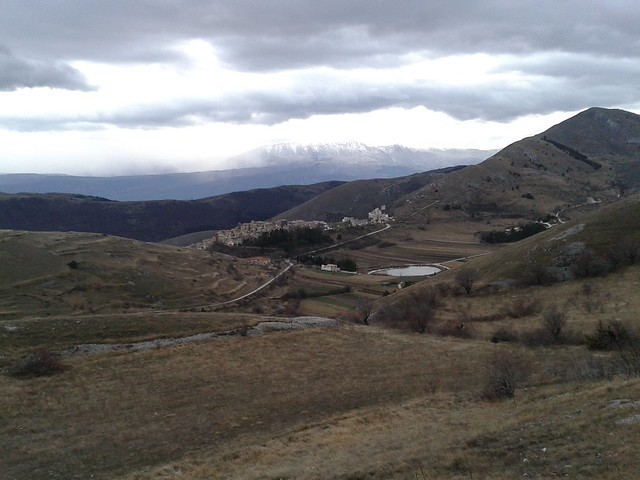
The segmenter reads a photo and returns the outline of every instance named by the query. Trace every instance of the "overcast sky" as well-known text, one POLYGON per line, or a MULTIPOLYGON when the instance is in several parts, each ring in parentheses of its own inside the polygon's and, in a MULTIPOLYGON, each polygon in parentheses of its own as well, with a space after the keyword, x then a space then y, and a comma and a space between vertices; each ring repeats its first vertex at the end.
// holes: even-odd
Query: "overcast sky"
POLYGON ((114 174, 209 170, 234 167, 223 159, 258 146, 291 141, 302 143, 358 141, 373 145, 399 144, 420 148, 501 148, 514 141, 539 132, 590 106, 617 107, 640 113, 640 3, 636 0, 69 0, 0 0, 0 173, 27 172, 85 174, 114 174))

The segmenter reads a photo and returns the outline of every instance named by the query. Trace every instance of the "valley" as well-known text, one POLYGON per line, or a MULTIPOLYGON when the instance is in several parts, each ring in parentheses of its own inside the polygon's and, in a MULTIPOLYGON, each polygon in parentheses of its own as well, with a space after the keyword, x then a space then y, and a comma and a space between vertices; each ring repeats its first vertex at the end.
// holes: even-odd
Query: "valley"
MULTIPOLYGON (((127 205, 141 222, 164 224, 144 231, 162 244, 96 232, 46 231, 4 227, 0 232, 0 442, 4 457, 0 474, 13 479, 305 479, 552 478, 633 478, 640 469, 636 448, 640 440, 640 177, 636 176, 638 148, 626 139, 640 137, 638 116, 616 110, 591 109, 545 132, 510 146, 479 165, 434 171, 405 177, 247 193, 228 205, 240 210, 251 196, 261 205, 277 197, 280 210, 265 218, 332 222, 347 216, 361 217, 383 203, 393 218, 385 224, 329 229, 318 245, 288 245, 287 250, 259 244, 224 246, 235 250, 186 247, 211 236, 206 230, 180 237, 181 210, 153 211, 149 205, 127 205), (549 222, 549 229, 510 243, 488 243, 482 233, 503 232, 537 221, 549 222), (442 272, 430 277, 395 277, 366 274, 374 269, 417 264, 441 265, 442 272), (306 253, 355 262, 358 272, 326 271, 301 261, 306 253)), ((84 215, 102 218, 105 206, 92 211, 80 197, 84 215)), ((12 204, 10 195, 3 204, 4 218, 12 204)), ((217 198, 216 210, 230 199, 217 198)))

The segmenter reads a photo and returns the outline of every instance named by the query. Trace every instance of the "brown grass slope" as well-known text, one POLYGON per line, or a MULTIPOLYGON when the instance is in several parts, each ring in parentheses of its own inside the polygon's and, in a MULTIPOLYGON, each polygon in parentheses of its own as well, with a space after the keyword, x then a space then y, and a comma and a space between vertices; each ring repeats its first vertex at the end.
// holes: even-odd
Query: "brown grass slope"
POLYGON ((212 304, 235 298, 250 291, 279 271, 278 267, 255 266, 248 262, 224 255, 147 243, 99 234, 29 232, 2 230, 0 236, 0 319, 40 315, 109 313, 131 310, 161 310, 180 309, 212 304))
POLYGON ((460 205, 465 213, 474 216, 491 215, 521 216, 533 219, 593 201, 605 201, 614 199, 622 192, 637 191, 640 186, 640 116, 626 111, 597 108, 591 108, 541 133, 510 145, 482 163, 444 177, 409 196, 402 207, 396 207, 397 216, 406 218, 419 209, 436 201, 442 205, 460 205))
POLYGON ((66 359, 67 370, 56 377, 20 380, 1 375, 0 442, 4 447, 3 474, 16 479, 66 478, 135 479, 299 478, 304 479, 516 478, 524 475, 548 477, 570 472, 578 478, 632 478, 640 463, 634 449, 640 435, 636 425, 615 424, 639 413, 640 407, 612 408, 617 399, 638 399, 638 383, 622 379, 605 382, 570 382, 563 372, 575 365, 576 351, 549 348, 544 356, 528 352, 529 365, 539 374, 513 402, 491 403, 478 399, 483 361, 498 348, 490 343, 408 334, 361 327, 265 335, 126 354, 112 354, 66 359))
MULTIPOLYGON (((559 274, 571 275, 568 271, 576 262, 579 256, 585 252, 592 252, 594 256, 610 261, 623 252, 624 248, 638 248, 640 244, 640 195, 636 194, 612 203, 568 222, 561 224, 488 255, 468 260, 460 265, 478 270, 478 282, 484 285, 505 280, 526 281, 533 269, 540 267, 557 269, 559 274)), ((456 273, 452 270, 436 277, 432 281, 449 281, 456 273)))
POLYGON ((306 202, 280 214, 276 218, 288 219, 321 220, 336 222, 347 216, 359 218, 367 218, 367 214, 374 209, 384 205, 389 208, 389 212, 393 213, 392 206, 401 198, 433 182, 465 167, 452 167, 391 179, 381 179, 359 180, 346 183, 321 194, 306 202))

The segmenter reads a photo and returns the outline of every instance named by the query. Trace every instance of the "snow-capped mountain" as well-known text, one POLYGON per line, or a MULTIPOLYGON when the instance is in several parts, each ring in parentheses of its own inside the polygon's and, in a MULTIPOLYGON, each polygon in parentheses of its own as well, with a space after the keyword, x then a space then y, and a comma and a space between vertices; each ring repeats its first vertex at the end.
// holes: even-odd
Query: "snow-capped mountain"
POLYGON ((24 174, 0 175, 0 192, 11 193, 25 192, 36 193, 59 192, 97 196, 117 200, 195 199, 258 188, 269 188, 284 185, 308 185, 331 180, 348 181, 362 179, 398 177, 455 165, 468 165, 481 162, 496 152, 479 150, 418 150, 400 146, 374 147, 354 142, 335 144, 278 144, 252 150, 229 160, 234 169, 191 173, 105 177, 83 177, 64 175, 46 175, 24 174))
POLYGON ((246 167, 278 166, 293 163, 304 163, 309 166, 338 167, 346 171, 359 170, 363 167, 372 168, 384 177, 404 175, 449 166, 462 164, 466 165, 478 163, 492 155, 495 151, 467 149, 455 149, 443 150, 435 149, 419 150, 398 145, 384 146, 370 146, 355 141, 345 143, 334 143, 312 144, 286 143, 267 146, 252 150, 234 158, 234 164, 246 167))

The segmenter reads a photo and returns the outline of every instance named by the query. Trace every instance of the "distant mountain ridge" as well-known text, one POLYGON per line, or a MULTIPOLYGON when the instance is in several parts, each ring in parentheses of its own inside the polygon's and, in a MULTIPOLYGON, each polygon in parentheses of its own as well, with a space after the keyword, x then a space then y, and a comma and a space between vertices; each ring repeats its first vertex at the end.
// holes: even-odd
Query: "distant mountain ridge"
MULTIPOLYGON (((240 222, 271 218, 340 220, 344 216, 364 217, 367 212, 383 204, 398 220, 424 225, 433 220, 456 218, 465 219, 501 218, 531 220, 562 213, 564 218, 586 208, 615 201, 621 196, 640 191, 640 116, 626 111, 600 108, 591 108, 541 133, 515 142, 481 163, 462 168, 452 167, 389 179, 377 178, 375 168, 361 169, 360 175, 368 175, 369 181, 334 182, 304 186, 260 189, 189 201, 164 200, 160 201, 119 202, 69 195, 0 195, 0 228, 31 230, 91 231, 156 241, 199 231, 230 228, 240 222)), ((302 148, 289 146, 270 149, 274 155, 282 159, 302 148)), ((325 149, 317 148, 318 169, 327 172, 334 159, 324 164, 325 149)), ((311 163, 306 163, 307 174, 313 170, 311 163)), ((371 151, 361 147, 359 156, 371 151)), ((285 184, 287 176, 284 170, 281 179, 285 184)), ((344 150, 353 156, 354 148, 344 150)), ((261 167, 266 172, 274 167, 261 167)), ((332 159, 345 157, 333 154, 332 159)))
POLYGON ((67 231, 101 233, 140 240, 157 242, 199 231, 227 229, 251 220, 266 220, 325 191, 338 186, 342 182, 327 182, 319 184, 304 186, 285 186, 268 189, 257 189, 190 201, 169 200, 120 202, 97 197, 67 194, 0 194, 0 229, 39 231, 67 231))
POLYGON ((347 181, 369 178, 392 178, 452 165, 479 163, 495 151, 473 150, 418 150, 399 146, 373 147, 353 142, 342 144, 321 144, 313 145, 291 144, 279 144, 252 150, 229 160, 235 169, 202 172, 108 177, 97 177, 62 175, 20 174, 0 174, 0 193, 67 193, 94 196, 123 201, 140 200, 191 200, 259 188, 269 188, 284 185, 310 185, 327 181, 347 181))

